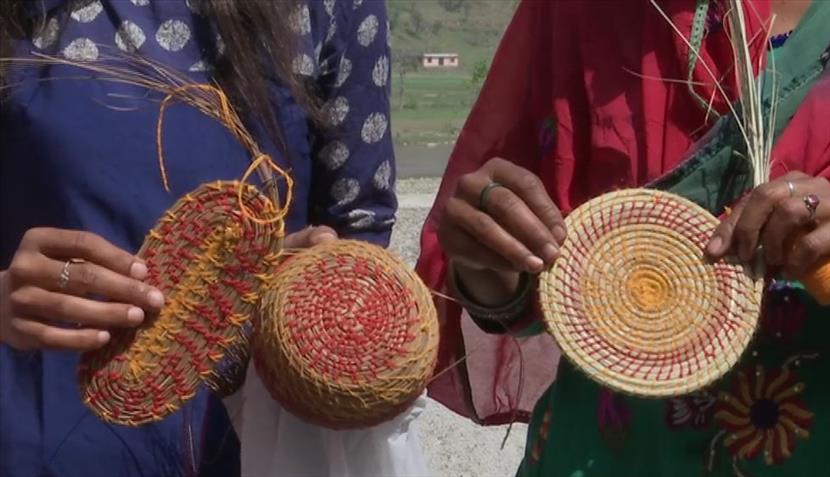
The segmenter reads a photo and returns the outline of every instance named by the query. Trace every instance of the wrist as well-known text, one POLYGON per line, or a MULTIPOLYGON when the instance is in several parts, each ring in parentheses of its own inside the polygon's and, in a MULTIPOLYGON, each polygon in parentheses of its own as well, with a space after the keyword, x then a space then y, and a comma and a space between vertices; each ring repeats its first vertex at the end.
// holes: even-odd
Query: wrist
POLYGON ((523 274, 519 272, 505 272, 487 269, 476 269, 454 261, 450 266, 455 286, 463 290, 465 297, 479 305, 492 308, 500 308, 513 301, 519 292, 523 274))
POLYGON ((470 277, 470 270, 465 271, 468 275, 467 282, 462 281, 458 268, 452 267, 450 271, 452 286, 454 293, 475 323, 484 331, 490 333, 507 333, 529 313, 532 303, 532 299, 535 295, 536 283, 535 276, 526 273, 504 274, 500 276, 492 274, 487 275, 488 271, 478 271, 470 277), (496 287, 500 279, 508 288, 505 294, 505 287, 501 287, 501 292, 496 299, 492 295, 488 295, 489 299, 485 302, 473 295, 468 288, 471 282, 479 285, 476 289, 479 293, 489 287, 496 287), (484 279, 488 281, 486 286, 480 285, 484 279))

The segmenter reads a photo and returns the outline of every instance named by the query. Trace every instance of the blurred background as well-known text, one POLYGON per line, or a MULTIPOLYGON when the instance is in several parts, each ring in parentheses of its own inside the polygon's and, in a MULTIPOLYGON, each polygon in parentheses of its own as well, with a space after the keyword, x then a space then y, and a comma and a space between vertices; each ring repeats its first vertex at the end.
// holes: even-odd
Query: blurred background
POLYGON ((517 0, 387 0, 390 26, 392 32, 393 64, 392 72, 393 104, 392 124, 398 157, 399 177, 437 177, 442 173, 453 144, 486 77, 492 57, 517 4, 517 0))
MULTIPOLYGON (((400 208, 391 248, 414 266, 419 250, 419 232, 432 203, 453 144, 480 90, 501 37, 512 16, 518 0, 387 0, 392 36, 393 59, 392 78, 392 129, 395 140, 399 180, 397 188, 400 208)), ((526 429, 525 425, 514 425, 506 442, 507 427, 480 427, 451 413, 435 402, 430 402, 426 413, 419 421, 417 430, 434 475, 440 477, 482 477, 511 476, 515 474, 523 453, 526 429)))

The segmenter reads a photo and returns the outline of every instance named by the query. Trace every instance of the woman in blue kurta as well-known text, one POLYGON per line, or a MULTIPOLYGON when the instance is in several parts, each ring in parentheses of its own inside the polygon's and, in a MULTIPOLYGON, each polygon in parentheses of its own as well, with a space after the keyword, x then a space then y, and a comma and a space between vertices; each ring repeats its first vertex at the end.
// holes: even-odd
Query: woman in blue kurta
MULTIPOLYGON (((0 113, 0 270, 9 270, 15 257, 28 256, 19 247, 27 231, 44 227, 89 232, 128 253, 134 253, 153 224, 177 198, 207 181, 239 178, 249 164, 249 156, 220 125, 186 106, 173 106, 166 117, 164 137, 165 157, 171 192, 164 191, 156 161, 155 132, 158 108, 154 95, 137 86, 106 83, 65 65, 45 68, 8 68, 5 75, 6 94, 0 113)), ((393 190, 394 160, 389 130, 389 60, 388 29, 383 1, 325 0, 271 8, 286 16, 293 38, 299 38, 291 63, 294 75, 311 84, 323 107, 326 127, 316 126, 285 81, 270 80, 267 105, 279 127, 281 142, 264 132, 258 137, 261 146, 290 171, 295 181, 295 201, 288 220, 289 233, 303 230, 310 224, 330 226, 338 235, 387 245, 397 205, 393 190)), ((0 371, 0 476, 118 476, 239 475, 239 445, 228 415, 218 397, 204 391, 180 411, 161 422, 137 428, 113 426, 98 420, 81 402, 76 383, 77 353, 47 346, 67 347, 65 342, 39 341, 31 326, 46 327, 64 316, 46 316, 20 307, 26 300, 11 300, 32 283, 16 283, 12 273, 2 272, 0 371)), ((207 82, 229 58, 233 46, 222 40, 210 9, 223 2, 187 0, 48 0, 17 3, 22 19, 35 27, 31 34, 10 41, 14 56, 48 53, 80 61, 96 60, 120 50, 141 55, 189 75, 194 82, 207 82)), ((60 295, 61 277, 56 273, 54 282, 40 285, 60 295)), ((50 232, 25 236, 48 241, 60 236, 50 232)), ((72 265, 70 279, 79 275, 82 265, 72 265)), ((266 132, 268 128, 259 123, 251 128, 266 132)))

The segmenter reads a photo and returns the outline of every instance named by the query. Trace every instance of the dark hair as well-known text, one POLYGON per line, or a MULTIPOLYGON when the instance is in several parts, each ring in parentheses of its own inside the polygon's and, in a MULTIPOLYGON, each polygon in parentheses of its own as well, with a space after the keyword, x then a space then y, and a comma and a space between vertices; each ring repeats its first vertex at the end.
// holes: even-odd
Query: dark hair
MULTIPOLYGON (((213 22, 225 44, 225 54, 216 66, 215 79, 230 96, 235 106, 246 116, 252 116, 262 121, 269 135, 276 141, 280 138, 278 123, 269 96, 269 90, 273 81, 278 80, 291 91, 294 98, 307 112, 314 121, 320 122, 322 117, 321 108, 312 88, 291 70, 296 48, 296 35, 292 32, 289 17, 303 0, 190 0, 201 2, 201 6, 213 22)), ((36 27, 23 13, 25 0, 1 0, 0 5, 0 57, 7 57, 13 53, 13 40, 31 36, 36 27)), ((5 81, 5 72, 0 69, 0 86, 5 81)))

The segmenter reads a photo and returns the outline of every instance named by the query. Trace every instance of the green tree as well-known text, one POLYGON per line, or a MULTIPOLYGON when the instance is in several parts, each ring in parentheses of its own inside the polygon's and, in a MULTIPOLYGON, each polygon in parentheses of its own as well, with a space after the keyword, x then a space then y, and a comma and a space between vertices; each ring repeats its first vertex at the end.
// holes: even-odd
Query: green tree
POLYGON ((448 12, 459 12, 465 4, 470 3, 466 0, 438 0, 438 3, 448 12))
POLYGON ((405 92, 405 78, 407 74, 417 71, 421 63, 421 58, 419 55, 411 54, 398 54, 394 67, 398 75, 398 99, 397 103, 402 108, 405 104, 404 100, 405 92))
POLYGON ((489 71, 489 63, 485 60, 480 60, 473 65, 470 83, 475 87, 479 89, 481 88, 486 78, 489 71))
POLYGON ((414 8, 409 11, 410 17, 410 21, 413 31, 416 36, 420 36, 423 32, 425 27, 425 22, 422 13, 415 8, 414 8))
POLYGON ((393 31, 397 29, 399 23, 401 11, 398 9, 397 9, 390 11, 389 19, 390 21, 390 29, 393 31))
POLYGON ((431 34, 434 36, 438 36, 443 29, 443 25, 444 26, 442 22, 437 20, 432 24, 431 29, 431 34))

